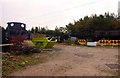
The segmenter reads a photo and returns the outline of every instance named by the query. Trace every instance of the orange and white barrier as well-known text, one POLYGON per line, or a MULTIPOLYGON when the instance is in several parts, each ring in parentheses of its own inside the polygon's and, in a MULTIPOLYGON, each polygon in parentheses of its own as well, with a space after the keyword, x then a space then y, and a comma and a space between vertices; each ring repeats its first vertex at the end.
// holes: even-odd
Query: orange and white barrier
POLYGON ((119 46, 120 44, 120 40, 99 40, 98 43, 98 45, 105 46, 119 46))
POLYGON ((117 46, 118 46, 119 42, 118 44, 118 40, 110 40, 110 45, 117 46))
POLYGON ((120 47, 120 40, 118 40, 118 44, 120 47))
POLYGON ((110 41, 108 40, 99 40, 98 43, 98 45, 104 46, 108 46, 110 41))
POLYGON ((86 45, 87 41, 86 43, 86 40, 82 39, 79 39, 78 42, 80 45, 86 45))

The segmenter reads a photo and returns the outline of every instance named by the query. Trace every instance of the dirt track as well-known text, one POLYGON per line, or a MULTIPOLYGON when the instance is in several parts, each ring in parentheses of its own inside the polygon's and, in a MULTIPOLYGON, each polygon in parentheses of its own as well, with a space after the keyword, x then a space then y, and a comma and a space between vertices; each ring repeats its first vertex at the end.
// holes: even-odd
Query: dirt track
POLYGON ((15 76, 112 76, 117 74, 116 70, 112 69, 111 69, 104 64, 116 64, 118 60, 117 56, 115 55, 118 55, 118 49, 116 48, 108 47, 110 48, 93 47, 76 46, 60 45, 55 45, 53 51, 51 51, 51 53, 56 54, 51 57, 48 58, 50 58, 47 62, 40 64, 32 66, 28 66, 26 69, 15 72, 10 75, 15 76))

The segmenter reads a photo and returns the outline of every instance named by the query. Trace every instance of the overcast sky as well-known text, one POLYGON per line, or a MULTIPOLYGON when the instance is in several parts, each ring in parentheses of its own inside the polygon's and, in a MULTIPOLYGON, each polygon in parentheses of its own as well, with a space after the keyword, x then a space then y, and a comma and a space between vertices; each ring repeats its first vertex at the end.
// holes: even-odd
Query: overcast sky
POLYGON ((5 27, 8 25, 5 23, 10 22, 22 22, 26 24, 27 24, 27 29, 29 29, 33 26, 39 26, 43 27, 48 26, 49 29, 55 29, 56 26, 60 27, 64 27, 70 22, 74 22, 72 21, 77 20, 81 18, 82 18, 87 15, 90 16, 91 14, 95 14, 99 15, 100 14, 105 14, 103 13, 108 12, 118 14, 118 3, 120 0, 4 0, 0 0, 0 25, 5 27))

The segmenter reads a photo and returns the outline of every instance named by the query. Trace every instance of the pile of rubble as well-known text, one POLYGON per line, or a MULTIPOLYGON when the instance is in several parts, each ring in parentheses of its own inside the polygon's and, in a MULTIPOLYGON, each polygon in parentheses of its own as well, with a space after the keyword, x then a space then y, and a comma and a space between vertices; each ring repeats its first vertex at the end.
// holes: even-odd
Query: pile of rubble
POLYGON ((19 56, 16 56, 9 53, 2 53, 2 75, 4 76, 14 71, 12 70, 14 69, 18 69, 16 68, 24 67, 27 61, 25 63, 24 59, 19 56), (18 58, 19 58, 19 59, 18 60, 18 58))

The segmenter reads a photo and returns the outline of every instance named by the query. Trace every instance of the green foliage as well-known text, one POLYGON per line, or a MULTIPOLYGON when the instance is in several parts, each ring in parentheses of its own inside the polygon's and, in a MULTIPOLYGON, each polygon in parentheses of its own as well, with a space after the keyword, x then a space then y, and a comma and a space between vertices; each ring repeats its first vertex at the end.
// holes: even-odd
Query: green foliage
POLYGON ((67 33, 76 34, 83 38, 89 35, 91 35, 95 34, 96 31, 107 31, 116 30, 120 30, 120 20, 119 22, 115 14, 113 13, 109 14, 111 13, 106 13, 103 15, 96 15, 96 14, 89 16, 91 17, 87 16, 83 17, 85 18, 81 18, 78 20, 74 20, 74 23, 70 23, 67 25, 65 26, 67 27, 59 27, 59 28, 56 26, 55 30, 50 30, 45 27, 41 27, 40 29, 40 26, 38 27, 33 28, 32 26, 31 32, 33 33, 37 33, 49 35, 56 36, 62 36, 67 33))
POLYGON ((18 69, 25 69, 27 65, 28 66, 29 66, 42 63, 46 62, 49 58, 47 57, 52 57, 53 53, 48 52, 36 53, 30 53, 30 52, 27 54, 15 55, 8 53, 2 53, 2 74, 3 78, 4 76, 8 76, 10 73, 20 70, 18 69))
POLYGON ((66 32, 67 34, 67 31, 65 27, 61 27, 59 28, 56 26, 55 30, 50 30, 46 27, 39 27, 41 26, 37 27, 36 25, 35 29, 33 26, 30 31, 32 33, 37 33, 49 35, 53 36, 57 36, 64 35, 66 32))
POLYGON ((75 32, 77 34, 86 36, 90 34, 94 34, 96 30, 97 31, 105 31, 116 30, 120 30, 120 23, 115 16, 115 14, 104 13, 106 14, 97 16, 96 14, 89 17, 87 16, 84 17, 84 19, 80 19, 76 21, 73 22, 75 23, 68 23, 70 24, 66 25, 67 31, 74 34, 75 32))

